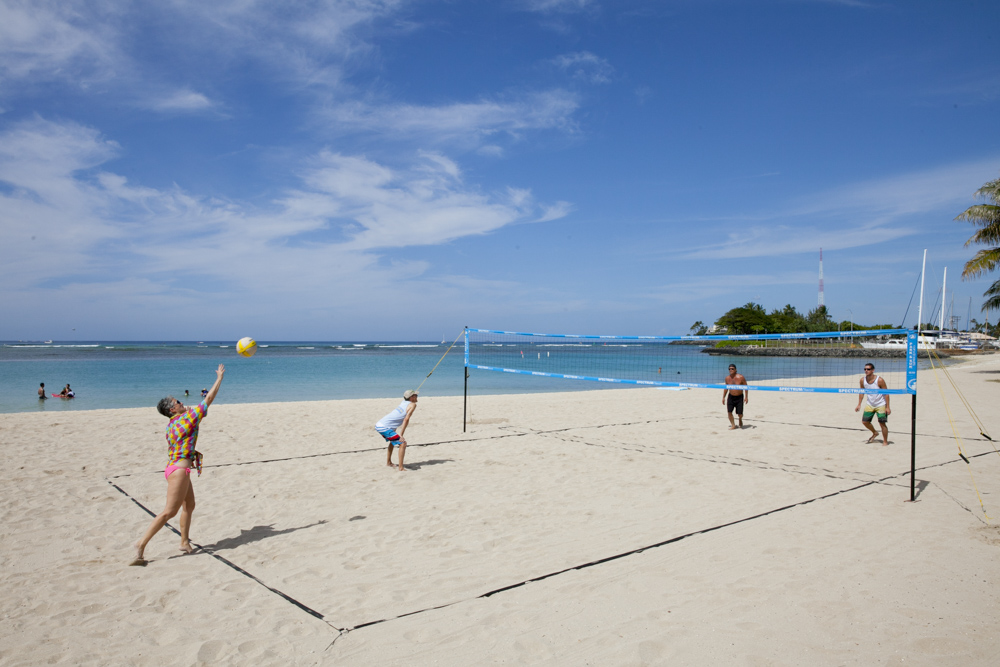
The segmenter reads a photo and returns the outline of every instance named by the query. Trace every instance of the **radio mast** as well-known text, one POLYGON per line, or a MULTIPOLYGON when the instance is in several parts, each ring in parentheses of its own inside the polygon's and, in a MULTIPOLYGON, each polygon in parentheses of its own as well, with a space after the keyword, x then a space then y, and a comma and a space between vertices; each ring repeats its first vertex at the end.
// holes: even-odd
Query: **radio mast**
POLYGON ((820 248, 819 277, 818 306, 822 307, 825 306, 824 285, 823 273, 823 269, 822 248, 820 248))

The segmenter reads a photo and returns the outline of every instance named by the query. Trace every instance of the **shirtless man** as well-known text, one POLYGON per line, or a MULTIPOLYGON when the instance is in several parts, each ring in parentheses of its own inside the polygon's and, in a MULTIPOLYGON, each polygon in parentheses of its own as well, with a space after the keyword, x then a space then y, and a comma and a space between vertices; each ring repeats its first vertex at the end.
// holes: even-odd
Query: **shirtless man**
POLYGON ((403 395, 403 401, 391 412, 378 421, 375 427, 377 431, 385 440, 388 444, 387 457, 387 467, 393 467, 391 458, 393 447, 398 445, 398 470, 403 472, 404 468, 403 462, 407 443, 403 436, 411 417, 417 406, 418 392, 414 390, 406 390, 403 395))
MULTIPOLYGON (((743 425, 742 420, 744 404, 749 402, 748 390, 732 390, 728 389, 724 389, 722 402, 727 408, 727 414, 731 425, 729 430, 742 429, 743 425), (738 417, 739 421, 738 428, 733 416, 734 409, 738 417)), ((729 364, 729 373, 724 380, 724 384, 731 385, 747 385, 746 379, 743 375, 738 373, 735 364, 729 364)))
MULTIPOLYGON (((862 422, 872 434, 867 442, 872 443, 877 439, 879 434, 872 425, 873 418, 877 415, 880 426, 884 446, 888 445, 888 437, 887 418, 891 414, 890 403, 890 396, 886 394, 859 394, 858 404, 855 409, 856 413, 861 409, 862 399, 867 399, 862 418, 862 422)), ((874 374, 874 366, 871 362, 864 366, 865 375, 860 379, 860 389, 887 389, 887 385, 881 377, 874 374)))
POLYGON ((40 400, 44 400, 48 398, 47 397, 44 383, 40 383, 40 387, 38 390, 38 397, 40 400))

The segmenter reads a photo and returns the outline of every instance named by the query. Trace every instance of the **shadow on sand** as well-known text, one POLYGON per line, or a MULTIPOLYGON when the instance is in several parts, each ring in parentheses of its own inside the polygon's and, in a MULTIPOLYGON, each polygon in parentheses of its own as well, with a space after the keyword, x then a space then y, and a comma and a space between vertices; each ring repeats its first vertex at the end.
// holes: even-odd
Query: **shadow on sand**
POLYGON ((430 460, 405 464, 404 467, 411 470, 418 470, 424 466, 441 465, 449 462, 453 462, 453 459, 433 459, 435 460, 430 460))
POLYGON ((325 519, 314 523, 298 527, 279 530, 275 530, 272 525, 259 525, 247 530, 241 530, 239 536, 223 539, 213 544, 201 545, 201 549, 208 552, 215 552, 232 549, 273 537, 298 531, 327 523, 325 519))

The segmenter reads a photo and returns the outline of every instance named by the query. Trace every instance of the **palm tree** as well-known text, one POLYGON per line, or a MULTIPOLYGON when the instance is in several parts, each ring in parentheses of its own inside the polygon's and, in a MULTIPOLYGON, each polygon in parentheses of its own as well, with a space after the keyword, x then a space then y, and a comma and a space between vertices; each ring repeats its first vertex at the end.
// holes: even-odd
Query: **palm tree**
MULTIPOLYGON (((978 251, 974 257, 966 263, 962 275, 963 279, 974 279, 994 270, 1000 265, 1000 178, 987 183, 975 193, 976 197, 984 199, 986 203, 972 206, 955 218, 958 220, 968 221, 980 228, 964 245, 968 246, 974 243, 991 246, 978 251)), ((989 298, 984 302, 982 310, 1000 309, 1000 280, 996 280, 982 295, 989 298)))

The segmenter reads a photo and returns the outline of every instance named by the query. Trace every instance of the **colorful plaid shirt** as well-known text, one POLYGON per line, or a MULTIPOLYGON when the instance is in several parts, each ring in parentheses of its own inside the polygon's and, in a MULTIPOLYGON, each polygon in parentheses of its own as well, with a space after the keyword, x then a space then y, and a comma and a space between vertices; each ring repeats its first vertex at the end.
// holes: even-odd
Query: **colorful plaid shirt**
POLYGON ((200 476, 202 468, 201 461, 203 456, 195 450, 200 422, 207 414, 208 405, 204 400, 197 405, 171 419, 166 430, 166 437, 168 444, 168 460, 170 465, 175 465, 179 459, 190 459, 194 464, 200 476))

